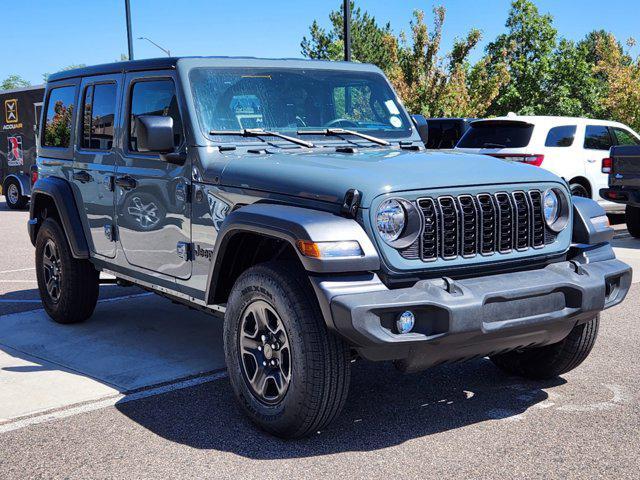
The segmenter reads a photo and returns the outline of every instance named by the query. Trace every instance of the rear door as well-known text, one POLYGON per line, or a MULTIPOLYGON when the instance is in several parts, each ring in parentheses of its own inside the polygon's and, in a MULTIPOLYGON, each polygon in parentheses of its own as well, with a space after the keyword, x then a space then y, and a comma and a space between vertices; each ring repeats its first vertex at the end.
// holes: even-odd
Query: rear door
POLYGON ((125 78, 126 94, 123 130, 123 142, 116 174, 116 204, 118 237, 127 261, 131 265, 186 280, 191 274, 191 262, 184 252, 191 240, 190 165, 188 161, 182 166, 169 164, 157 155, 138 151, 135 127, 135 117, 141 115, 155 115, 172 116, 174 124, 174 140, 176 151, 184 151, 185 142, 178 87, 173 71, 137 72, 127 74, 125 78))
POLYGON ((116 120, 119 116, 119 107, 121 94, 122 74, 82 79, 80 93, 80 114, 78 120, 75 159, 73 171, 73 181, 76 191, 80 192, 78 205, 85 213, 81 216, 85 222, 85 230, 91 243, 90 248, 96 254, 112 258, 116 252, 114 220, 114 182, 116 159, 114 144, 119 128, 116 124, 116 120))
POLYGON ((610 148, 613 146, 614 142, 612 135, 608 126, 587 124, 585 129, 584 148, 582 154, 585 167, 585 173, 592 187, 592 199, 599 200, 599 189, 608 187, 608 176, 601 171, 602 165, 602 159, 608 157, 610 148))

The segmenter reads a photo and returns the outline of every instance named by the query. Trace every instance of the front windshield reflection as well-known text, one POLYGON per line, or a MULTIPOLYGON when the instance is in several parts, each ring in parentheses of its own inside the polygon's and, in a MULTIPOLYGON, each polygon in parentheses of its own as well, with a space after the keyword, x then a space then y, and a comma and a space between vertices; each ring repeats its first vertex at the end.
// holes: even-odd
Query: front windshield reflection
MULTIPOLYGON (((198 68, 191 71, 190 78, 199 123, 204 132, 250 129, 261 129, 281 132, 295 136, 297 131, 337 128, 348 129, 386 138, 403 138, 411 135, 410 121, 398 103, 395 95, 382 75, 376 73, 333 70, 322 70, 245 68, 237 69, 213 68, 198 68)), ((228 143, 229 137, 213 136, 217 140, 228 143)), ((253 141, 246 138, 236 138, 232 141, 253 141)))

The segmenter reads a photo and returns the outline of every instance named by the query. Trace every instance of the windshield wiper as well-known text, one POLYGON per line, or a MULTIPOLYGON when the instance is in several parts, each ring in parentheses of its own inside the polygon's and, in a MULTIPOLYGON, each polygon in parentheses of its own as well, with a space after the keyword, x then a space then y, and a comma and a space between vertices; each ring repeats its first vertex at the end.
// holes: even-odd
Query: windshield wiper
POLYGON ((282 134, 278 132, 268 131, 261 129, 244 129, 240 130, 213 130, 208 133, 213 136, 232 135, 246 137, 254 137, 269 136, 279 138, 304 147, 309 148, 314 148, 315 144, 300 139, 282 134))
POLYGON ((495 143, 489 142, 487 142, 483 144, 482 148, 507 148, 506 145, 495 143))
POLYGON ((333 136, 350 135, 358 137, 383 146, 389 146, 390 142, 379 138, 361 133, 356 131, 339 128, 327 128, 329 129, 315 130, 299 130, 297 135, 314 135, 333 136))

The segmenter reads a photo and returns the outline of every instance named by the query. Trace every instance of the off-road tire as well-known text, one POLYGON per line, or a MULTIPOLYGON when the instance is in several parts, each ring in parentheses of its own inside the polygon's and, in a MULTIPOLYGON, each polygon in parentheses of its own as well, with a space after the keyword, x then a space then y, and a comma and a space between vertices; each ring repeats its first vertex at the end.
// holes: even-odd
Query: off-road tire
POLYGON ((582 184, 578 183, 571 183, 570 185, 570 189, 572 196, 576 196, 586 198, 591 198, 588 191, 582 184))
POLYGON ((559 376, 572 370, 578 366, 587 358, 595 343, 599 327, 599 315, 585 323, 575 326, 564 340, 547 346, 532 348, 495 355, 490 357, 494 364, 508 373, 532 379, 549 379, 559 376))
POLYGON ((7 180, 6 187, 4 192, 7 207, 14 210, 21 210, 25 208, 29 200, 26 196, 22 195, 21 188, 20 184, 14 179, 7 180), (10 189, 17 189, 17 195, 14 201, 10 199, 14 197, 14 195, 10 195, 10 189))
POLYGON ((78 259, 73 258, 64 232, 56 220, 49 218, 44 221, 38 232, 36 242, 36 270, 39 292, 45 311, 56 323, 69 324, 83 322, 91 316, 95 308, 99 294, 99 273, 88 260, 78 259), (57 299, 53 298, 47 288, 45 268, 45 248, 52 243, 57 249, 59 260, 58 274, 59 294, 57 299))
POLYGON ((241 407, 254 423, 269 433, 284 438, 299 438, 321 430, 337 416, 343 407, 347 396, 350 379, 350 351, 346 343, 327 329, 310 283, 297 266, 286 263, 272 262, 253 267, 244 272, 235 283, 228 301, 224 324, 224 344, 227 367, 234 393, 241 407), (239 350, 242 320, 249 306, 261 301, 267 302, 279 316, 287 334, 290 348, 290 381, 283 399, 278 404, 266 404, 258 398, 251 388, 243 370, 241 354, 239 350))
POLYGON ((640 208, 635 206, 627 205, 626 208, 625 213, 627 228, 629 234, 636 238, 640 238, 640 208))

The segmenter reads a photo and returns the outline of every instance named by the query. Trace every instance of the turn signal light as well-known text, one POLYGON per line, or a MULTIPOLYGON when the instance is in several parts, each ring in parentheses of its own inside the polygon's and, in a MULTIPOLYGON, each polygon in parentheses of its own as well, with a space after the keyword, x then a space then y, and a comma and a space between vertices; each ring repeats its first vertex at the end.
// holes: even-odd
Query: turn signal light
POLYGON ((315 242, 300 240, 296 242, 299 250, 304 256, 312 258, 338 258, 359 257, 364 255, 359 243, 356 241, 320 242, 315 242))
POLYGON ((506 160, 524 163, 540 167, 542 164, 544 159, 544 155, 534 154, 524 154, 520 155, 516 154, 489 154, 497 158, 501 158, 506 160))
POLYGON ((38 171, 37 166, 34 165, 31 169, 30 174, 30 181, 32 187, 37 181, 38 179, 38 171))
POLYGON ((612 158, 604 158, 602 161, 602 169, 601 167, 602 173, 608 174, 612 171, 613 160, 612 158))

